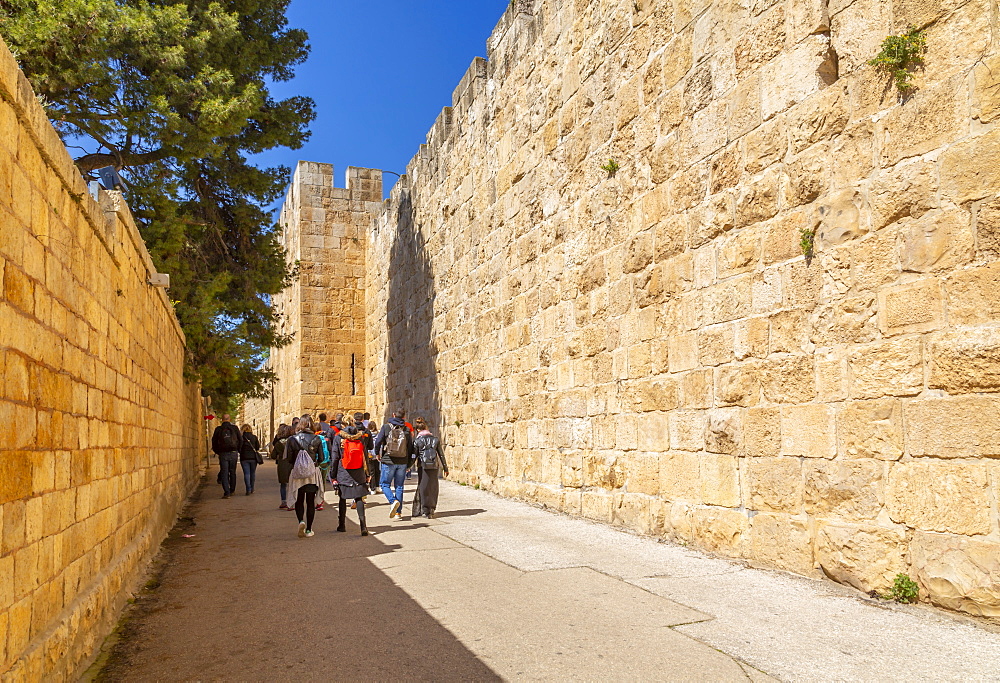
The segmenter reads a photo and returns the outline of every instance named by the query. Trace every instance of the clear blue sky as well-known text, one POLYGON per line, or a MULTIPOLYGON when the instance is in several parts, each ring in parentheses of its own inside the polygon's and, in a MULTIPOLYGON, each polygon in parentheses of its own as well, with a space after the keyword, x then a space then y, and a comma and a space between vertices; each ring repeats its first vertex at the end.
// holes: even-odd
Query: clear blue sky
MULTIPOLYGON (((402 173, 443 107, 450 106, 452 92, 476 55, 485 57, 486 41, 510 0, 371 0, 293 0, 288 13, 290 26, 304 28, 310 35, 311 52, 308 61, 297 68, 295 80, 274 85, 272 92, 277 99, 299 93, 315 99, 317 115, 310 140, 300 150, 275 149, 255 159, 259 165, 283 164, 293 169, 298 159, 334 163, 336 186, 343 186, 347 166, 373 167, 402 173)), ((387 192, 396 176, 385 175, 387 192)))

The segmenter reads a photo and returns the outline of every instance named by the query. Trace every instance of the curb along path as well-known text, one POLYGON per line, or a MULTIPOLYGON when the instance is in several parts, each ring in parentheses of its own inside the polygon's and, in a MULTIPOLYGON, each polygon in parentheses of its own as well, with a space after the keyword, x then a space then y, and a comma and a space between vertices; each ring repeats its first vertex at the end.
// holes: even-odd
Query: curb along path
POLYGON ((258 469, 257 493, 221 501, 213 481, 189 513, 197 522, 165 570, 148 609, 137 611, 106 675, 109 680, 260 680, 277 676, 342 679, 404 677, 411 680, 770 680, 1000 680, 1000 635, 924 608, 879 607, 833 584, 743 566, 442 481, 438 519, 390 521, 383 497, 369 496, 369 538, 359 537, 355 512, 348 512, 348 534, 336 534, 336 507, 317 513, 314 539, 297 539, 294 514, 280 511, 273 462, 258 469))

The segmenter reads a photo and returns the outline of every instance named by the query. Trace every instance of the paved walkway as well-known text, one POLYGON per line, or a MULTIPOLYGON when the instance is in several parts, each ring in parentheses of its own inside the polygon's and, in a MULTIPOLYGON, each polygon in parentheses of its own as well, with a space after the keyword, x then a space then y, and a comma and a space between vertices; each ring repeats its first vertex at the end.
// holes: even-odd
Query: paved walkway
POLYGON ((294 514, 279 511, 273 463, 259 468, 257 494, 220 500, 218 487, 210 484, 190 513, 197 524, 166 543, 169 560, 159 588, 143 599, 118 651, 124 653, 105 674, 112 680, 347 680, 596 680, 827 681, 1000 680, 1000 635, 922 607, 880 605, 833 584, 743 566, 583 521, 547 512, 455 484, 443 483, 438 519, 389 522, 385 498, 370 496, 369 522, 374 535, 363 539, 352 522, 348 534, 335 534, 336 510, 318 512, 314 539, 297 539, 294 514))

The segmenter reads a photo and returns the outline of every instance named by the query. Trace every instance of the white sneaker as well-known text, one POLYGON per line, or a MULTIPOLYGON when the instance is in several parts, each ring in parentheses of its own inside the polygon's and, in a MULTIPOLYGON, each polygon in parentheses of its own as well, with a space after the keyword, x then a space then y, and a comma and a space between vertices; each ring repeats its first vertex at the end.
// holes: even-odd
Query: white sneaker
POLYGON ((400 501, 394 501, 390 509, 390 516, 389 514, 390 519, 397 516, 401 517, 400 512, 401 505, 400 501))
POLYGON ((377 487, 374 489, 374 493, 378 494, 382 494, 382 490, 381 487, 377 487))
POLYGON ((304 536, 308 538, 308 537, 312 537, 315 535, 313 530, 308 530, 306 532, 305 530, 304 536))
POLYGON ((302 538, 306 537, 307 532, 306 531, 306 524, 304 521, 299 523, 298 528, 298 537, 302 538))

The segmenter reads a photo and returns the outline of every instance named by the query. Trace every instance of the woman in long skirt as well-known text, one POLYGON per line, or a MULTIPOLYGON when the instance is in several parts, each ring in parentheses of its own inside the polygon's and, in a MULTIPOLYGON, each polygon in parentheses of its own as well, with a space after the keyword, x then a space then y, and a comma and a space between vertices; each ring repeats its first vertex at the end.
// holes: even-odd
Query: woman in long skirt
POLYGON ((438 476, 439 470, 443 470, 445 477, 449 474, 448 466, 444 456, 444 450, 440 438, 432 434, 425 419, 421 417, 414 422, 417 435, 414 441, 414 449, 417 455, 417 461, 420 472, 418 487, 419 505, 419 515, 429 519, 433 517, 437 506, 439 489, 439 481, 438 476))

